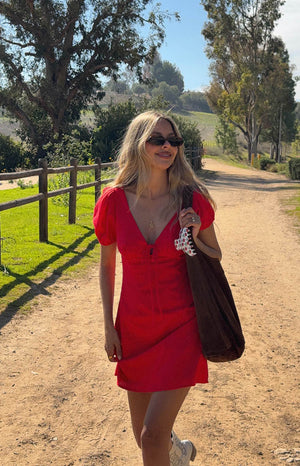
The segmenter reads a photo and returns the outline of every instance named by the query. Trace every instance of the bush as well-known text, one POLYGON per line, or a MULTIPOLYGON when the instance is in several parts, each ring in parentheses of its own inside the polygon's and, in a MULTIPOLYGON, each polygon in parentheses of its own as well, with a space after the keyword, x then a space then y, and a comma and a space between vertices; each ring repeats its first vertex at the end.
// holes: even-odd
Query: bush
POLYGON ((95 129, 93 133, 91 149, 93 158, 100 157, 103 162, 110 162, 115 159, 120 143, 128 125, 137 114, 137 110, 135 104, 130 100, 127 102, 114 105, 110 105, 106 110, 99 107, 95 109, 95 115, 97 128, 95 129))
POLYGON ((300 180, 300 158, 293 158, 289 160, 289 172, 291 179, 296 180, 300 180))
POLYGON ((276 165, 276 161, 267 157, 261 157, 259 160, 259 168, 262 170, 267 170, 271 168, 271 166, 275 166, 276 165))
POLYGON ((91 157, 91 143, 89 134, 83 134, 78 130, 73 130, 72 134, 65 134, 60 141, 50 143, 44 146, 45 151, 46 150, 49 163, 51 167, 57 167, 67 165, 69 164, 71 158, 74 158, 78 160, 79 164, 86 164, 90 161, 91 157))
POLYGON ((185 152, 186 157, 194 168, 196 170, 201 168, 201 160, 203 153, 203 142, 201 136, 201 134, 196 122, 190 120, 176 114, 171 114, 172 117, 178 126, 180 133, 184 140, 185 152), (200 155, 200 159, 194 159, 195 155, 196 157, 200 155))
POLYGON ((16 168, 21 167, 23 163, 24 152, 19 144, 14 142, 9 136, 5 136, 0 134, 0 172, 11 172, 16 170, 16 168))

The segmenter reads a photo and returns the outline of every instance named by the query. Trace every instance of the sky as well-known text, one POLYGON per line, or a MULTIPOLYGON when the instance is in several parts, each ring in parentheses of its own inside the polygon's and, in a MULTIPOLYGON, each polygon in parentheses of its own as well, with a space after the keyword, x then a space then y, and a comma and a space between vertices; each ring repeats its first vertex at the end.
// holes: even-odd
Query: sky
MULTIPOLYGON (((185 86, 185 90, 196 90, 200 91, 209 85, 210 80, 209 73, 209 61, 205 54, 206 43, 201 33, 204 23, 207 19, 206 12, 200 4, 200 0, 160 0, 162 10, 167 10, 171 12, 177 11, 181 17, 180 23, 174 19, 166 22, 165 26, 166 36, 164 44, 159 50, 162 60, 167 60, 178 67, 184 78, 185 86)), ((290 64, 295 66, 294 77, 300 74, 300 0, 287 0, 281 8, 282 15, 274 31, 274 35, 281 37, 289 53, 290 59, 290 64)), ((296 88, 296 100, 300 102, 300 81, 296 88)))

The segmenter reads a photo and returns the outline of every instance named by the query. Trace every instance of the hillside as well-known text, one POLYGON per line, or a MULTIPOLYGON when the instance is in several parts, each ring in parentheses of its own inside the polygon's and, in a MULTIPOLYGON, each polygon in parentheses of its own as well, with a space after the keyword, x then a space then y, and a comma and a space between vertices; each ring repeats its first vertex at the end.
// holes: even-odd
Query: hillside
MULTIPOLYGON (((179 114, 185 117, 190 118, 197 123, 201 132, 202 138, 206 141, 214 141, 214 134, 215 126, 217 121, 217 117, 215 114, 200 112, 192 111, 188 112, 181 113, 179 114)), ((18 124, 12 121, 6 117, 0 116, 0 134, 7 136, 11 136, 13 139, 18 139, 16 132, 17 127, 18 129, 18 124)), ((90 118, 83 115, 82 120, 90 125, 90 118)), ((109 94, 105 100, 105 106, 109 104, 110 100, 109 94)), ((120 102, 124 101, 120 95, 120 102)))

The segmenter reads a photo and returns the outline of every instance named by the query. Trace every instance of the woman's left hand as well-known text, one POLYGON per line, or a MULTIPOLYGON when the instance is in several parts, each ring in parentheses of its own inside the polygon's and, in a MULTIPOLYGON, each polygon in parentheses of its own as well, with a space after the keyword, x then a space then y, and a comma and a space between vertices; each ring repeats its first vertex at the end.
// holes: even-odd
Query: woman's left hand
POLYGON ((179 215, 179 223, 181 228, 190 227, 192 227, 192 232, 194 241, 197 237, 201 226, 201 222, 200 218, 193 209, 194 208, 190 207, 186 209, 182 209, 179 215))

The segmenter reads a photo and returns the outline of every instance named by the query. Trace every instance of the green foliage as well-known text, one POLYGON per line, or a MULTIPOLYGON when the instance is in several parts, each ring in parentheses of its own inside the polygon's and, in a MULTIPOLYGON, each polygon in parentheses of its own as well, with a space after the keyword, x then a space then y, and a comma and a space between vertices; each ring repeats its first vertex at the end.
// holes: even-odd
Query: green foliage
POLYGON ((297 122, 296 127, 296 132, 294 140, 291 145, 293 154, 297 156, 298 155, 300 154, 300 122, 297 122))
POLYGON ((110 105, 107 109, 99 107, 95 109, 96 128, 93 133, 92 142, 92 158, 100 157, 103 162, 109 162, 115 160, 117 150, 121 141, 121 139, 128 125, 137 113, 137 109, 134 103, 130 100, 127 102, 115 105, 110 105))
POLYGON ((300 158, 293 158, 289 160, 289 171, 291 179, 296 180, 300 180, 300 158))
POLYGON ((174 65, 168 61, 161 61, 159 57, 157 56, 151 71, 152 78, 156 86, 163 82, 167 84, 172 87, 176 86, 180 95, 184 91, 184 80, 182 75, 179 69, 174 65))
POLYGON ((180 95, 180 91, 176 85, 170 85, 165 82, 160 82, 159 85, 152 90, 152 96, 155 98, 161 96, 172 105, 178 106, 179 108, 181 103, 179 99, 180 95))
POLYGON ((258 164, 260 169, 263 170, 269 170, 271 167, 276 165, 276 161, 267 157, 263 156, 258 159, 258 164))
POLYGON ((62 138, 43 146, 44 150, 46 151, 49 164, 53 167, 65 166, 69 164, 71 158, 77 159, 80 164, 87 164, 91 157, 91 153, 92 151, 90 135, 88 131, 82 128, 82 130, 78 129, 72 131, 72 133, 63 135, 62 138))
MULTIPOLYGON (((137 114, 147 110, 153 110, 164 111, 168 103, 160 95, 156 98, 150 99, 144 99, 141 104, 135 104, 131 101, 124 103, 110 106, 106 109, 100 108, 96 109, 96 120, 98 127, 93 133, 92 148, 92 158, 100 157, 103 162, 109 162, 115 160, 118 149, 123 136, 130 122, 137 114)), ((200 131, 196 122, 180 116, 176 114, 171 114, 178 125, 180 131, 185 141, 185 148, 202 148, 202 140, 200 131)))
POLYGON ((221 0, 201 0, 209 20, 205 25, 202 32, 208 44, 207 55, 212 60, 211 71, 213 80, 207 94, 211 107, 240 130, 247 141, 248 159, 250 161, 252 153, 257 153, 258 139, 262 129, 272 128, 277 125, 277 129, 271 134, 278 134, 278 123, 272 119, 278 114, 278 108, 282 107, 286 127, 291 129, 293 125, 292 121, 288 122, 288 115, 293 112, 294 104, 294 92, 295 82, 292 77, 288 54, 281 39, 272 36, 276 23, 280 17, 281 0, 234 0, 228 3, 221 0))
POLYGON ((64 133, 69 132, 69 126, 79 119, 81 110, 87 107, 92 95, 99 99, 103 97, 101 77, 117 78, 125 64, 141 77, 143 65, 152 60, 165 37, 164 20, 171 15, 156 7, 154 12, 148 8, 152 0, 139 1, 99 0, 72 1, 50 0, 38 2, 21 0, 0 2, 0 106, 4 108, 19 121, 26 136, 38 150, 40 156, 42 152, 41 145, 52 141, 55 135, 59 137, 64 133), (143 31, 147 24, 147 34, 143 31), (40 111, 42 118, 37 118, 40 111))
POLYGON ((124 81, 120 79, 114 79, 112 78, 105 84, 104 89, 106 90, 118 93, 119 94, 124 94, 129 93, 129 88, 128 84, 124 81))
POLYGON ((31 181, 30 180, 27 184, 24 180, 20 179, 17 181, 17 185, 22 189, 33 188, 33 185, 31 181))
MULTIPOLYGON (((49 284, 53 284, 58 278, 81 272, 93 263, 97 263, 99 256, 98 242, 95 237, 92 222, 92 216, 95 200, 93 187, 83 191, 77 202, 76 225, 68 225, 68 208, 63 205, 59 205, 49 202, 49 243, 39 243, 38 202, 1 212, 1 224, 2 250, 1 259, 3 272, 0 271, 0 312, 8 309, 14 312, 18 310, 24 311, 39 289, 39 284, 43 293, 45 293, 49 284)), ((28 193, 18 188, 0 191, 1 203, 28 196, 28 193)), ((38 188, 34 187, 30 190, 30 195, 38 194, 38 188)))
POLYGON ((25 152, 19 143, 15 143, 10 137, 4 136, 0 134, 0 172, 4 172, 15 171, 15 168, 22 167, 26 164, 25 159, 25 152))
POLYGON ((300 102, 297 102, 295 112, 298 125, 300 122, 300 102))
POLYGON ((235 127, 220 116, 218 124, 215 131, 215 136, 218 146, 222 147, 224 153, 230 153, 234 155, 238 155, 239 151, 237 141, 237 136, 235 127))
POLYGON ((192 91, 188 91, 179 96, 180 101, 182 105, 182 108, 189 111, 196 111, 210 113, 212 112, 207 102, 207 100, 205 96, 206 95, 201 92, 192 91))
POLYGON ((138 112, 140 113, 149 110, 151 110, 163 112, 167 110, 170 106, 170 104, 162 95, 158 95, 157 97, 148 98, 144 98, 141 102, 136 103, 136 107, 138 112))
MULTIPOLYGON (((49 178, 48 187, 49 192, 61 189, 61 188, 65 188, 70 186, 70 173, 60 173, 49 178)), ((77 185, 88 183, 94 180, 92 171, 79 171, 77 177, 77 185)), ((62 194, 51 198, 52 204, 59 205, 67 207, 69 204, 69 193, 65 193, 67 194, 62 194)), ((78 200, 84 192, 80 190, 77 193, 78 200)))
POLYGON ((138 83, 134 83, 131 89, 133 94, 141 95, 144 94, 149 94, 150 90, 149 91, 149 86, 148 86, 144 84, 138 83))
POLYGON ((185 154, 189 160, 193 155, 193 150, 198 149, 201 155, 203 155, 203 143, 200 131, 196 122, 192 121, 191 120, 173 113, 172 117, 178 126, 180 132, 184 140, 185 154))

